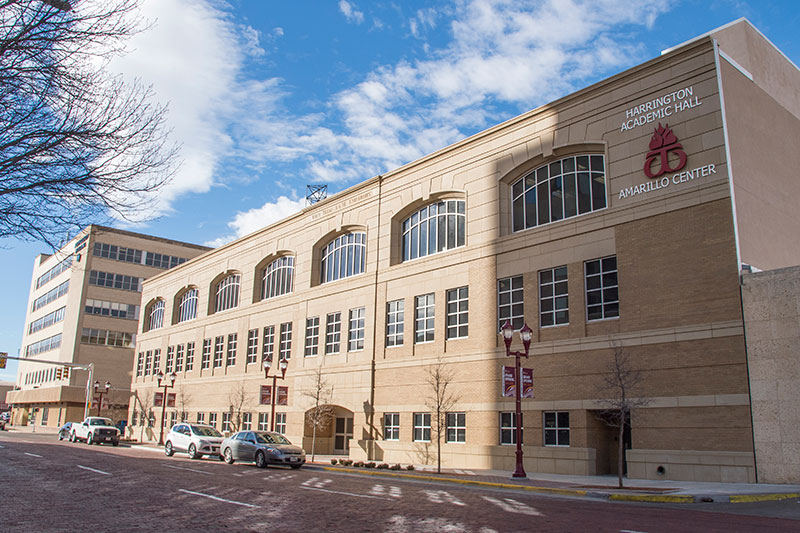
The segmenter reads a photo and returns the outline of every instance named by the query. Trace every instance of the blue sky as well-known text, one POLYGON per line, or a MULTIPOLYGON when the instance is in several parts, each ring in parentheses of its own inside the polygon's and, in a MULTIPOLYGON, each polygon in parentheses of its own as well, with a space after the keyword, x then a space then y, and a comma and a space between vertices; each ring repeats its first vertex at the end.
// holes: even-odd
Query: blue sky
MULTIPOLYGON (((158 99, 169 104, 174 141, 181 143, 182 166, 173 183, 160 194, 150 220, 125 228, 173 239, 216 246, 249 233, 301 209, 307 183, 327 183, 331 194, 659 55, 660 51, 745 16, 796 64, 800 64, 800 43, 795 35, 800 24, 800 9, 796 1, 558 0, 353 1, 142 0, 142 14, 155 24, 131 42, 129 53, 110 65, 111 70, 152 83, 158 99)), ((49 251, 44 245, 0 239, 0 271, 6 283, 0 317, 0 352, 19 353, 33 262, 38 253, 49 251)), ((0 373, 0 380, 14 380, 15 363, 0 373)))

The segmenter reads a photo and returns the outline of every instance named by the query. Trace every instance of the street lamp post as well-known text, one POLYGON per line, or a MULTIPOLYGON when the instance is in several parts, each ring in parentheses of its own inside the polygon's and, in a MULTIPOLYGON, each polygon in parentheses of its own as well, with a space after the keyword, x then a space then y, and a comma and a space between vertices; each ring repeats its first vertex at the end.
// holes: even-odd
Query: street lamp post
POLYGON ((156 377, 157 377, 158 388, 163 388, 161 421, 161 425, 159 439, 159 445, 163 445, 163 434, 165 422, 165 412, 167 401, 167 390, 173 387, 177 376, 174 371, 169 374, 170 384, 165 383, 162 385, 165 376, 164 376, 163 372, 159 371, 156 377))
POLYGON ((515 424, 516 444, 516 468, 512 475, 513 478, 527 478, 523 465, 522 433, 521 384, 522 386, 521 371, 521 362, 520 357, 529 357, 529 349, 532 337, 532 331, 525 323, 519 333, 524 346, 524 352, 510 350, 514 329, 511 323, 507 320, 501 330, 505 344, 506 356, 515 356, 515 376, 516 416, 515 424))
MULTIPOLYGON (((278 379, 285 379, 286 370, 288 365, 287 360, 281 357, 279 364, 281 375, 279 376, 276 374, 271 376, 272 378, 271 405, 271 412, 270 423, 271 431, 275 431, 275 410, 277 393, 276 384, 278 379)), ((269 378, 269 372, 272 362, 268 359, 264 360, 263 365, 265 372, 265 379, 269 378)))
POLYGON ((104 386, 104 390, 100 390, 100 384, 98 380, 95 380, 93 385, 95 394, 99 396, 97 410, 97 416, 100 416, 102 403, 103 395, 108 393, 111 387, 111 383, 107 380, 104 386))

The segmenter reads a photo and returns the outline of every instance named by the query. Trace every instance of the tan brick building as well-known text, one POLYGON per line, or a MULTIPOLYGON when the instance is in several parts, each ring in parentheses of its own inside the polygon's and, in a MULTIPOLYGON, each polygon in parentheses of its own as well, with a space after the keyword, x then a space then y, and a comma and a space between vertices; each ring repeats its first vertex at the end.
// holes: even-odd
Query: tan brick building
MULTIPOLYGON (((198 255, 209 248, 96 225, 86 228, 53 255, 39 255, 34 264, 31 286, 16 382, 17 390, 8 392, 6 401, 13 406, 11 423, 43 425, 57 427, 67 421, 81 421, 84 415, 88 370, 73 368, 65 378, 64 367, 35 361, 51 361, 86 365, 93 362, 93 380, 99 381, 102 391, 107 380, 112 388, 104 396, 102 413, 117 420, 126 418, 130 398, 131 368, 140 307, 142 280, 198 255)), ((96 404, 91 412, 96 414, 96 404)))
POLYGON ((534 329, 531 357, 522 366, 533 369, 535 398, 523 400, 524 454, 527 471, 588 474, 616 472, 615 432, 602 419, 611 392, 603 386, 615 350, 622 350, 643 380, 636 394, 649 404, 633 411, 626 437, 628 474, 637 477, 753 482, 755 469, 739 279, 743 263, 768 269, 800 263, 800 234, 792 203, 800 191, 796 176, 800 155, 793 145, 800 132, 800 72, 747 21, 739 21, 670 50, 650 61, 326 199, 290 217, 146 281, 142 296, 143 313, 134 368, 132 420, 146 413, 155 427, 138 426, 145 438, 158 439, 160 408, 153 409, 157 371, 177 374, 165 425, 184 416, 225 429, 270 427, 272 390, 266 395, 262 360, 288 359, 286 379, 278 382, 277 426, 310 450, 312 430, 304 421, 318 371, 332 391, 333 420, 317 440, 316 451, 389 462, 431 463, 435 454, 435 417, 431 416, 428 370, 441 361, 452 375, 450 386, 457 399, 447 415, 443 459, 446 466, 513 469, 514 400, 502 397, 502 366, 511 364, 497 330, 507 318, 534 329))

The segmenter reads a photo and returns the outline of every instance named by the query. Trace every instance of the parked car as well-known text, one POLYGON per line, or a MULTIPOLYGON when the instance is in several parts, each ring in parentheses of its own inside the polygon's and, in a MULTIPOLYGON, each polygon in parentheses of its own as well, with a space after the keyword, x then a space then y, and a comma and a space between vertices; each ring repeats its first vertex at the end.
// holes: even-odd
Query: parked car
POLYGON ((224 440, 221 447, 223 459, 230 465, 237 460, 254 462, 260 469, 269 465, 284 465, 289 466, 293 469, 299 469, 306 461, 306 452, 300 447, 292 444, 286 437, 279 433, 262 431, 240 431, 224 440))
POLYGON ((68 422, 59 428, 58 435, 58 440, 70 439, 71 431, 74 424, 73 422, 68 422))
POLYGON ((9 410, 4 412, 0 413, 0 420, 6 423, 10 423, 10 418, 11 414, 9 410))
POLYGON ((177 451, 189 453, 188 454, 191 459, 202 458, 202 456, 216 456, 222 459, 219 453, 221 444, 224 438, 216 429, 210 426, 201 424, 179 423, 172 427, 166 438, 164 450, 167 456, 171 456, 177 451))
POLYGON ((114 425, 111 419, 100 417, 87 417, 80 423, 76 423, 72 425, 70 435, 70 441, 74 442, 79 441, 86 441, 87 444, 99 444, 102 442, 111 442, 114 446, 118 446, 120 438, 120 432, 114 425))

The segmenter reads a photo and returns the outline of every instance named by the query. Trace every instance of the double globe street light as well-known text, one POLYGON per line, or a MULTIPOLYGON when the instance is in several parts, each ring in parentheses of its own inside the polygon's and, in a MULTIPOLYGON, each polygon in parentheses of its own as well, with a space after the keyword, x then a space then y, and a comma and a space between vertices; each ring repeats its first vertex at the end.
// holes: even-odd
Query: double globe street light
MULTIPOLYGON (((272 376, 271 403, 270 425, 271 431, 275 431, 275 411, 277 392, 276 386, 277 382, 277 379, 285 379, 285 376, 288 365, 288 363, 285 358, 281 358, 279 362, 279 366, 281 373, 280 377, 276 374, 272 376)), ((269 379, 269 373, 272 363, 271 359, 265 359, 263 363, 265 374, 265 379, 269 379)))
POLYGON ((165 383, 162 385, 165 376, 160 370, 156 376, 157 378, 158 388, 163 388, 161 421, 161 425, 159 439, 159 445, 164 445, 163 436, 165 421, 165 412, 167 401, 167 390, 173 387, 177 376, 174 371, 169 374, 169 384, 165 383))
POLYGON ((513 326, 508 319, 501 329, 506 351, 506 356, 515 356, 515 375, 514 380, 515 386, 516 408, 515 420, 516 462, 516 468, 512 475, 513 478, 526 478, 527 476, 523 466, 522 433, 521 382, 521 357, 529 358, 529 350, 532 338, 532 331, 525 323, 519 332, 524 348, 524 352, 510 350, 512 340, 514 332, 513 326))
POLYGON ((99 417, 101 413, 102 401, 104 394, 106 394, 110 391, 111 385, 110 381, 106 381, 104 386, 104 390, 100 389, 100 382, 97 380, 95 380, 93 386, 95 394, 99 396, 97 404, 97 416, 99 417))

